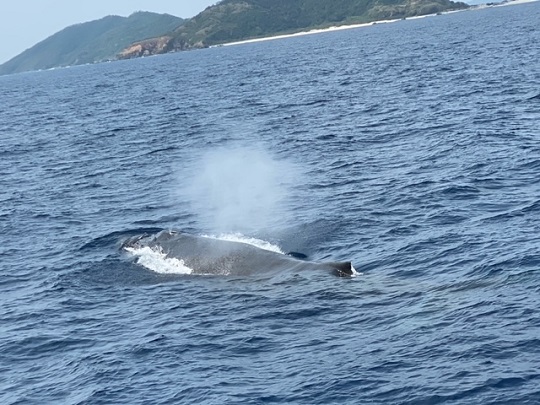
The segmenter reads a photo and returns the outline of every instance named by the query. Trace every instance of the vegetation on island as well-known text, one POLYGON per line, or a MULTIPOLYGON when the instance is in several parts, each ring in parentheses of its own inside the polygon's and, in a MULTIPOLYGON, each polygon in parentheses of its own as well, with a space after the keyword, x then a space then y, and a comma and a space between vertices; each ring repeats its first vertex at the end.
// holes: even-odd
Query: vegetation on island
POLYGON ((128 17, 109 16, 93 21, 74 25, 66 28, 32 47, 0 66, 0 75, 35 70, 100 62, 116 59, 118 53, 134 42, 160 35, 164 32, 171 31, 181 26, 184 20, 171 15, 146 12, 137 12, 128 17))
POLYGON ((124 59, 212 46, 230 42, 342 25, 371 22, 379 20, 397 19, 468 8, 468 4, 446 0, 240 0, 222 0, 190 19, 184 20, 169 15, 139 12, 127 18, 111 16, 95 21, 69 27, 52 36, 0 66, 0 74, 4 74, 119 59, 124 59))
POLYGON ((300 31, 315 28, 322 28, 339 25, 370 22, 379 20, 396 19, 467 8, 468 4, 446 0, 285 0, 223 0, 213 6, 209 7, 177 29, 173 34, 179 48, 183 49, 191 47, 209 46, 247 39, 300 31))

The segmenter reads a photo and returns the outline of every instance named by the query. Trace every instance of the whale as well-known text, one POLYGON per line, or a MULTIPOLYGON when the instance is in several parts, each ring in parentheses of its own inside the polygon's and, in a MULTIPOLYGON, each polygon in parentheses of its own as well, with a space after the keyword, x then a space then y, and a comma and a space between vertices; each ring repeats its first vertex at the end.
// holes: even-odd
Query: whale
POLYGON ((315 262, 301 259, 302 255, 289 255, 260 248, 251 244, 240 242, 195 235, 174 230, 163 230, 154 234, 144 234, 132 236, 122 243, 122 249, 132 252, 138 249, 148 248, 168 258, 177 259, 195 275, 226 275, 243 276, 284 271, 296 272, 311 270, 322 270, 339 277, 354 277, 357 273, 351 262, 315 262))

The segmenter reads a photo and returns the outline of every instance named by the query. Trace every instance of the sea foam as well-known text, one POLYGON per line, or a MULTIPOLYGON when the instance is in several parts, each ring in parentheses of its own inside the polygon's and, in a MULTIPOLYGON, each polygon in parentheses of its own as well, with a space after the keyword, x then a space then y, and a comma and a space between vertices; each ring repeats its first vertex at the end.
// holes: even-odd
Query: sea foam
POLYGON ((137 264, 142 266, 157 273, 164 274, 183 274, 188 275, 193 273, 193 270, 185 265, 184 261, 176 258, 170 258, 164 253, 158 250, 155 250, 147 246, 135 248, 129 247, 124 249, 137 258, 137 264))

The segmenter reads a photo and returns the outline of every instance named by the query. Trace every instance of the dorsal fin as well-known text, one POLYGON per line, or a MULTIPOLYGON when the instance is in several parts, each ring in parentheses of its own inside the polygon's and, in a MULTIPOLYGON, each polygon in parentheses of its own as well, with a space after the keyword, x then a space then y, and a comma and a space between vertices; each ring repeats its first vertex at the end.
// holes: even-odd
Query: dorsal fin
POLYGON ((340 277, 349 277, 354 275, 355 273, 351 262, 336 262, 332 263, 328 263, 334 270, 336 275, 340 277))

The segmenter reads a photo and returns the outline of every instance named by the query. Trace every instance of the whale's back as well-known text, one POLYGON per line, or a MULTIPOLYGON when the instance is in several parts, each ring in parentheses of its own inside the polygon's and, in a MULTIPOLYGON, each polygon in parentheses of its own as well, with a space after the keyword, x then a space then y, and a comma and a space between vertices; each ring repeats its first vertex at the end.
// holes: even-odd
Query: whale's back
POLYGON ((301 260, 295 257, 267 250, 245 243, 204 237, 173 231, 162 231, 157 234, 142 236, 130 239, 125 243, 123 247, 148 247, 163 254, 168 258, 180 259, 183 264, 192 270, 192 274, 211 275, 246 275, 293 270, 295 271, 319 269, 329 270, 334 274, 341 277, 350 277, 356 274, 351 262, 320 263, 301 260))

